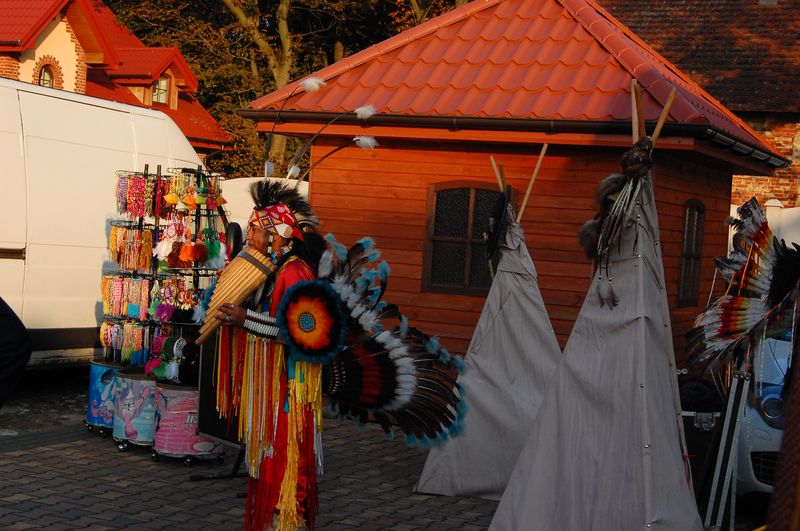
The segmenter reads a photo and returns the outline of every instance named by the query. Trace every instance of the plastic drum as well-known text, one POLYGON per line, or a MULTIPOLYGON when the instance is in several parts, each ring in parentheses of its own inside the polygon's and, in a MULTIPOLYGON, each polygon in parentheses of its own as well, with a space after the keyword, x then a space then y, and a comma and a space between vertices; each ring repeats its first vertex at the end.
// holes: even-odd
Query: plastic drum
POLYGON ((100 361, 91 361, 90 372, 86 424, 89 429, 100 428, 101 435, 107 429, 113 428, 113 421, 115 409, 115 375, 123 367, 119 365, 100 361))
POLYGON ((155 402, 156 412, 155 433, 153 449, 156 454, 173 457, 195 457, 199 458, 218 457, 222 450, 222 445, 197 434, 198 407, 199 393, 196 388, 158 382, 156 386, 155 402))
POLYGON ((116 400, 113 430, 113 437, 116 441, 121 442, 120 449, 124 450, 128 443, 149 446, 153 443, 154 433, 154 407, 155 381, 145 376, 141 369, 124 369, 117 373, 115 393, 116 400))

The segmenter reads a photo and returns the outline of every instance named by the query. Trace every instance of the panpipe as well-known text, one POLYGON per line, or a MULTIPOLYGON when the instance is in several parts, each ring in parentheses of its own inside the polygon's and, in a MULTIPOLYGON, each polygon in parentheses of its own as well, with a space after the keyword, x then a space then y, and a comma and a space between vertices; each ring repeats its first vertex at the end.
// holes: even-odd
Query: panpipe
POLYGON ((223 304, 239 305, 265 281, 276 269, 275 264, 266 256, 252 247, 247 247, 240 252, 221 272, 207 309, 205 319, 195 343, 200 346, 223 322, 215 317, 218 312, 218 308, 223 304))

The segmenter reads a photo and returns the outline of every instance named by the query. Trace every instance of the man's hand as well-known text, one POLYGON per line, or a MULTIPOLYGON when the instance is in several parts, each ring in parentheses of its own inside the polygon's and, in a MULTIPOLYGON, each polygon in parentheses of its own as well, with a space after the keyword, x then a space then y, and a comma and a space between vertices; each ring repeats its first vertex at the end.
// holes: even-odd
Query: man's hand
POLYGON ((244 307, 231 305, 233 304, 225 304, 219 305, 218 312, 215 317, 223 322, 223 325, 228 326, 237 326, 242 327, 244 324, 246 316, 246 311, 244 307))

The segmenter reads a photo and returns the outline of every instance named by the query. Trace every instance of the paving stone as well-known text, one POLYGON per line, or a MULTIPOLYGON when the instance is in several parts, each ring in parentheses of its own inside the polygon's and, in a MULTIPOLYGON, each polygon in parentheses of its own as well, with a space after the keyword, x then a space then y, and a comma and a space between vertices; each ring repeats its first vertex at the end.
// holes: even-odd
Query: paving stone
MULTIPOLYGON (((0 529, 48 528, 63 529, 127 529, 189 531, 197 529, 241 530, 245 503, 236 493, 246 492, 246 480, 242 478, 196 482, 189 481, 189 474, 229 473, 232 465, 213 462, 196 463, 189 470, 180 460, 166 459, 151 461, 149 450, 138 448, 119 453, 111 441, 82 430, 62 430, 36 440, 30 436, 18 447, 0 446, 0 472, 10 480, 0 487, 0 529), (37 518, 39 525, 26 518, 26 512, 37 518)), ((385 441, 381 431, 370 426, 358 433, 351 423, 327 419, 324 433, 326 462, 325 472, 320 481, 320 511, 317 528, 321 531, 354 530, 402 530, 459 528, 486 529, 496 506, 495 502, 420 495, 411 492, 425 461, 426 453, 406 449, 401 441, 385 441)))

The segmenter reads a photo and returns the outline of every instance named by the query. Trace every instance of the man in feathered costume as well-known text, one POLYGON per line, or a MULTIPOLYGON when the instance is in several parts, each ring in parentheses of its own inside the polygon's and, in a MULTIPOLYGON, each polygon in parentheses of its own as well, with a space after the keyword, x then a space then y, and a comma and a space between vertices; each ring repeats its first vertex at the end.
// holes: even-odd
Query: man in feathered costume
POLYGON ((322 420, 321 365, 287 358, 282 343, 262 338, 273 337, 263 313, 274 316, 287 289, 298 282, 315 278, 313 270, 319 257, 312 249, 323 250, 324 244, 312 228, 318 223, 308 205, 292 185, 266 180, 253 184, 251 191, 255 206, 248 222, 246 242, 270 259, 277 269, 249 298, 245 307, 222 304, 216 316, 227 326, 222 332, 221 353, 233 362, 230 366, 233 377, 232 394, 218 401, 218 408, 232 405, 240 417, 239 434, 245 446, 250 475, 244 528, 259 530, 276 526, 280 529, 297 529, 313 523, 318 503, 316 492, 318 435, 322 420))
POLYGON ((321 468, 322 395, 340 415, 364 422, 374 418, 391 437, 395 425, 403 431, 407 444, 414 446, 436 444, 460 433, 465 411, 464 394, 455 377, 464 364, 433 339, 411 326, 396 306, 383 301, 390 269, 384 261, 376 265, 380 254, 371 238, 364 237, 348 249, 329 234, 324 240, 312 230, 317 223, 313 213, 290 185, 261 182, 251 189, 256 205, 248 224, 247 247, 223 270, 208 304, 209 311, 196 343, 201 344, 219 322, 223 324, 217 362, 217 411, 228 420, 238 416, 237 433, 243 445, 250 477, 244 524, 248 530, 313 528, 318 505, 317 473, 321 468), (245 307, 236 305, 252 292, 245 307))

